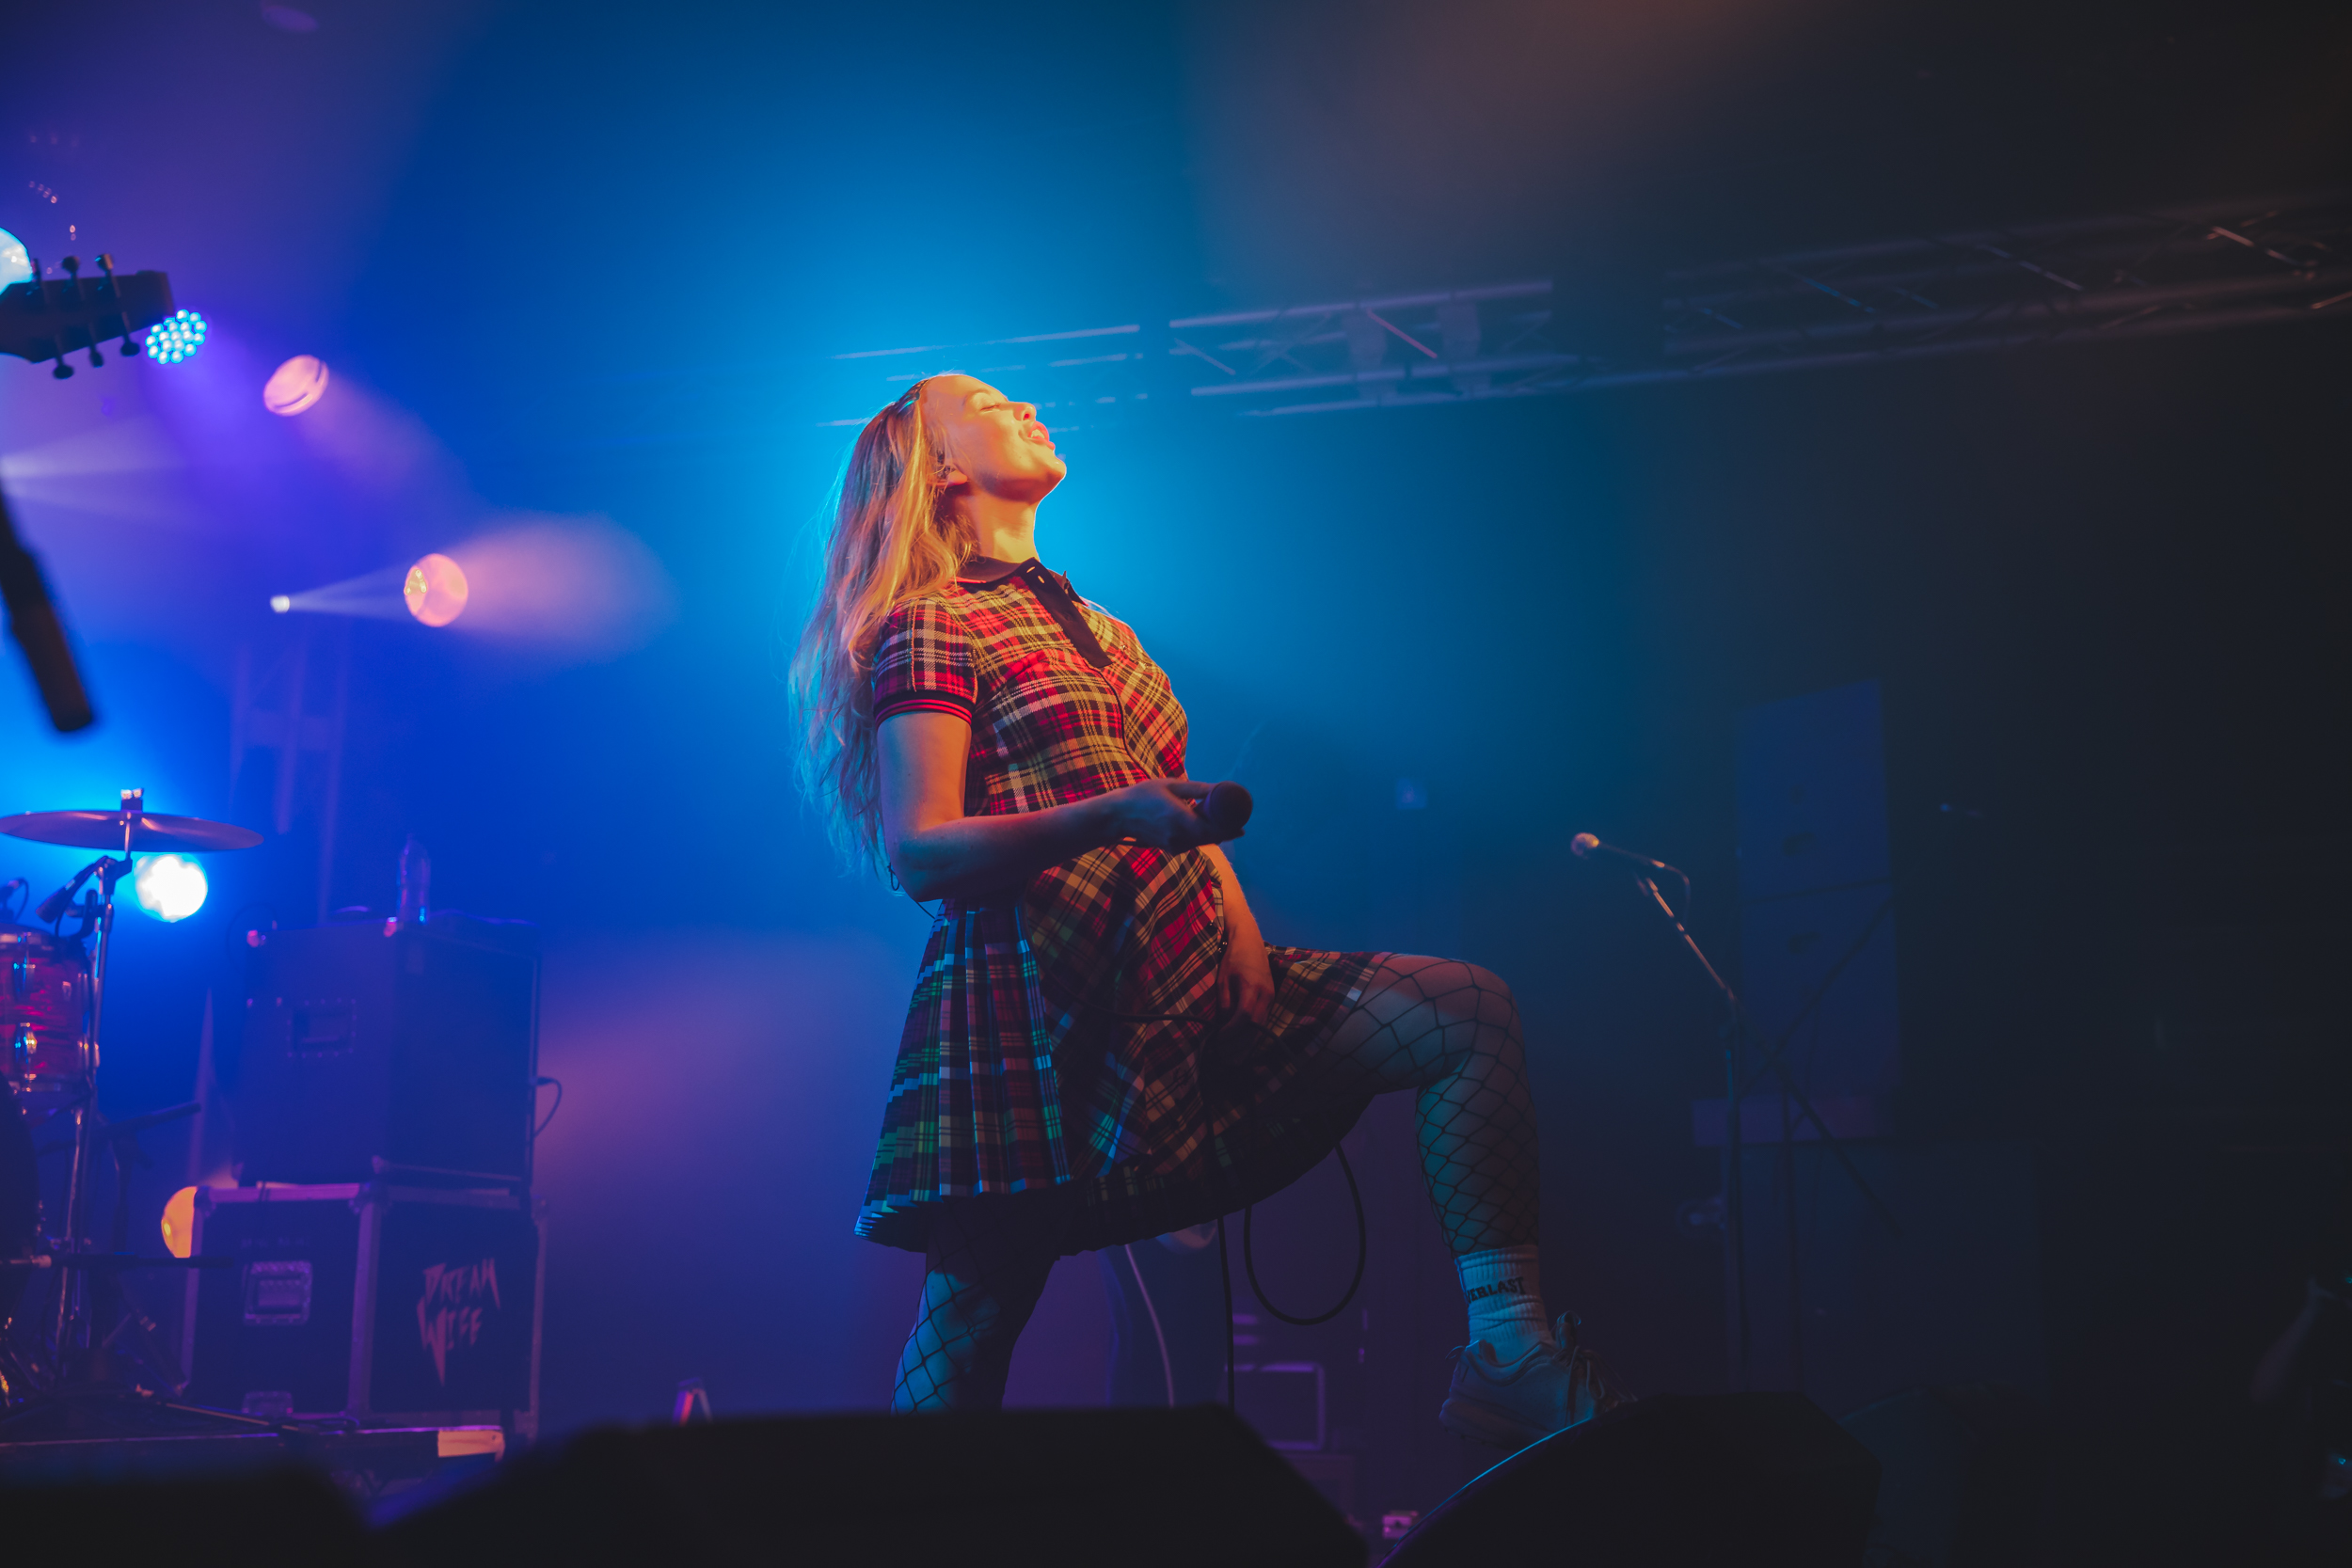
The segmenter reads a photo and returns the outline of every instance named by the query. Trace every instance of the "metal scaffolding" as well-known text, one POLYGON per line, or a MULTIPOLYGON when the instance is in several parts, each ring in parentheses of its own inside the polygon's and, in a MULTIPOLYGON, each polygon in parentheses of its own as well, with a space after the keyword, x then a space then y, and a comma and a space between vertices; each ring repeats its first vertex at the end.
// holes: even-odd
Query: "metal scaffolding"
POLYGON ((1893 359, 2304 321, 2352 302, 2352 193, 2337 191, 2132 214, 1778 256, 1668 273, 1661 363, 1595 378, 1599 385, 1771 372, 1893 359))
MULTIPOLYGON (((1522 395, 1534 380, 1595 370, 1595 362, 1558 348, 1549 339, 1551 282, 1538 280, 1180 318, 1152 327, 1137 324, 960 343, 865 351, 831 356, 835 366, 893 366, 861 388, 863 400, 901 389, 910 379, 953 367, 979 376, 1020 376, 1020 394, 1062 416, 1056 425, 1099 423, 1115 409, 1229 398, 1235 413, 1257 414, 1405 406, 1522 395), (1292 400, 1267 408, 1263 399, 1292 400)), ((864 415, 823 421, 846 426, 864 422, 864 415)))
POLYGON ((1594 391, 2294 322, 2352 318, 2352 191, 2336 190, 1866 244, 1677 269, 1661 277, 1657 340, 1647 351, 1605 357, 1571 340, 1554 312, 1554 283, 1541 279, 822 356, 780 377, 774 361, 617 373, 541 404, 539 440, 568 447, 639 448, 767 437, 781 424, 855 427, 915 376, 954 369, 991 378, 1041 405, 1056 431, 1097 429, 1184 409, 1259 418, 1400 408, 1594 391))
POLYGON ((2332 309, 2352 318, 2352 192, 2329 191, 1868 244, 1675 270, 1663 276, 1660 338, 1653 355, 1613 363, 1557 341, 1549 279, 1191 317, 1064 333, 836 356, 834 362, 915 362, 886 385, 945 367, 957 353, 1100 341, 1106 353, 1020 354, 1018 363, 971 365, 973 374, 1021 374, 1024 395, 1067 415, 1149 402, 1204 402, 1259 417, 1416 406, 1610 388, 2310 320, 2332 309))

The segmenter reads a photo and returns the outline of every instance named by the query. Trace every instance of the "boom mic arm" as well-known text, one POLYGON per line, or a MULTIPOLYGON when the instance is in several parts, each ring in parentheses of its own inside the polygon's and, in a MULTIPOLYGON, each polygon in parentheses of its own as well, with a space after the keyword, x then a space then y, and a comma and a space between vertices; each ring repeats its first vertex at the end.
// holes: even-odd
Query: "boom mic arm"
POLYGON ((1572 854, 1581 859, 1586 859, 1596 854, 1602 854, 1629 861, 1651 872, 1665 872, 1680 877, 1680 873, 1674 867, 1664 863, 1604 842, 1596 835, 1588 832, 1577 833, 1569 845, 1572 854))
POLYGON ((0 598, 5 600, 9 631, 19 645, 33 674, 52 723, 60 734, 87 728, 97 718, 84 688, 71 648, 37 559, 19 541, 4 498, 0 495, 0 598))

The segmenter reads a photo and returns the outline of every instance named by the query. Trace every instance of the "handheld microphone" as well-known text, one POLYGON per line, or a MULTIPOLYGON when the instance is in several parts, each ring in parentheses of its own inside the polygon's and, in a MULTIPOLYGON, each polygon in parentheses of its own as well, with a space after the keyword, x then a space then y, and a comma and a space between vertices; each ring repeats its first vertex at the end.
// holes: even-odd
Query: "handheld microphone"
POLYGON ((1605 854, 1631 862, 1650 871, 1663 871, 1680 875, 1664 863, 1604 842, 1596 835, 1588 832, 1578 833, 1571 841, 1570 849, 1577 858, 1585 859, 1597 854, 1605 854))
POLYGON ((1207 794, 1194 802, 1194 810, 1214 826, 1221 835, 1232 836, 1240 833, 1253 812, 1253 800, 1247 788, 1236 783, 1227 781, 1215 784, 1207 794))

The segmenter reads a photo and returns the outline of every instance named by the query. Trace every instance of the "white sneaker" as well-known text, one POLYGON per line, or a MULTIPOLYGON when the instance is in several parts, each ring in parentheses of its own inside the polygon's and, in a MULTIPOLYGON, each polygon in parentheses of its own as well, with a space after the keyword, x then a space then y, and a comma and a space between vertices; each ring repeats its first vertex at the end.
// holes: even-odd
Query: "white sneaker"
POLYGON ((1578 1319, 1565 1313, 1555 1322, 1556 1349, 1536 1345, 1510 1363, 1497 1363, 1482 1340, 1456 1350, 1453 1383, 1438 1416, 1441 1424, 1456 1434, 1512 1452, 1631 1401, 1633 1396, 1610 1386, 1604 1363, 1577 1339, 1578 1319))

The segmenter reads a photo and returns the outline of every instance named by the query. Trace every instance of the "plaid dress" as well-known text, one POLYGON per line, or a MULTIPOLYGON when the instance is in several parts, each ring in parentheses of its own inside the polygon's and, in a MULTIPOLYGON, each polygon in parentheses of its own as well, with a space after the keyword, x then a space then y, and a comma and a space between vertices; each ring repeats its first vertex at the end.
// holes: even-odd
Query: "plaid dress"
MULTIPOLYGON (((1110 1246, 1212 1219, 1276 1192, 1326 1157, 1368 1102, 1301 1069, 1358 998, 1382 955, 1268 948, 1277 994, 1264 1026, 1218 1027, 1216 984, 1226 938, 1221 893, 1206 856, 1115 844, 1041 871, 998 896, 942 900, 922 961, 893 1074, 878 1150, 855 1229, 877 1243, 921 1251, 939 1198, 1076 1185, 1079 1200, 1066 1252, 1110 1246)), ((1131 631, 1033 560, 1017 565, 979 559, 940 594, 900 606, 884 624, 874 659, 874 721, 910 711, 951 712, 972 724, 963 811, 973 816, 1032 811, 1086 799, 1152 777, 1184 779, 1187 722, 1166 677, 1131 631)))

